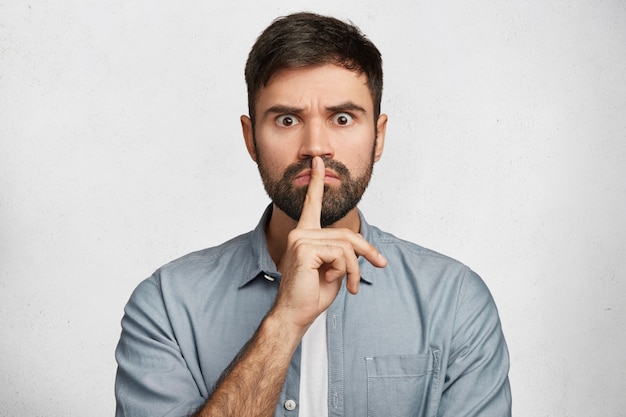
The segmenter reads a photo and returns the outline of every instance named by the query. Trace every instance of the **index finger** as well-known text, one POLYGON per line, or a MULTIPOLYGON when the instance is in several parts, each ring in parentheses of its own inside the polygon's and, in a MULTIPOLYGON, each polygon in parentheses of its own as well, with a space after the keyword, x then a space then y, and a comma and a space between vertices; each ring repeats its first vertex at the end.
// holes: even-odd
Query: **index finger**
POLYGON ((324 187, 325 167, 323 161, 319 156, 314 156, 312 162, 311 175, 306 194, 302 211, 297 228, 316 229, 321 229, 321 215, 324 187))

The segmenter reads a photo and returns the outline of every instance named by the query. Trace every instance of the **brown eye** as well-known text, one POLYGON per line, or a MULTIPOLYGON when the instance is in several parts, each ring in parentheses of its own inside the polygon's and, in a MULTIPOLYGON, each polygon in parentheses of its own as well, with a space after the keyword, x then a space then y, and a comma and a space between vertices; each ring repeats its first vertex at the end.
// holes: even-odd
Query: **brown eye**
POLYGON ((285 127, 290 127, 299 123, 296 117, 292 115, 281 115, 276 119, 276 123, 280 126, 285 127))
POLYGON ((333 123, 340 126, 346 126, 351 125, 354 121, 353 117, 350 114, 346 113, 337 113, 337 114, 333 116, 333 123))

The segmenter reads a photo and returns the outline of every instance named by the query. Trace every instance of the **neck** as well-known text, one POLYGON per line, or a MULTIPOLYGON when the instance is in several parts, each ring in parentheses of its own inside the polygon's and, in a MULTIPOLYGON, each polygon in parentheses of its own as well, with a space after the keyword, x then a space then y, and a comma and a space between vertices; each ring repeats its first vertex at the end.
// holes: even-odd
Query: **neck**
MULTIPOLYGON (((275 205, 273 204, 271 217, 265 231, 266 238, 270 255, 277 266, 279 266, 287 247, 287 238, 289 233, 297 226, 297 222, 283 212, 275 205)), ((354 208, 345 216, 337 222, 327 227, 330 228, 343 228, 348 229, 356 233, 360 232, 360 220, 357 208, 354 208)))

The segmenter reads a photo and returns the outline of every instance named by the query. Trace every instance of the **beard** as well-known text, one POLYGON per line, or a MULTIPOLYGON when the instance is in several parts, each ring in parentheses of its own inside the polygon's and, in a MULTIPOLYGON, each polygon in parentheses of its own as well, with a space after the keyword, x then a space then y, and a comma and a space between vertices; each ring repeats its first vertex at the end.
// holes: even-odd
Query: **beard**
MULTIPOLYGON (((320 223, 322 227, 327 227, 335 223, 347 215, 358 204, 368 185, 373 171, 373 151, 365 173, 360 176, 353 178, 347 167, 340 162, 326 157, 322 157, 325 167, 334 171, 340 179, 340 186, 336 187, 325 185, 322 206, 320 223)), ((273 179, 262 162, 262 158, 258 158, 258 167, 266 192, 277 207, 295 221, 299 221, 308 187, 295 187, 292 181, 304 170, 312 167, 312 158, 305 159, 289 166, 279 180, 273 179)))

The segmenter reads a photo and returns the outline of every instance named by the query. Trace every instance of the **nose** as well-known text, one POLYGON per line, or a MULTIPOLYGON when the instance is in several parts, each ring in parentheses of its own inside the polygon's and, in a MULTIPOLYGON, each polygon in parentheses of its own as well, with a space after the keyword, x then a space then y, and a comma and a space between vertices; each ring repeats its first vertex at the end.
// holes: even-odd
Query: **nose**
POLYGON ((334 150, 331 139, 331 133, 323 121, 319 120, 310 120, 302 131, 301 143, 300 147, 299 156, 302 159, 311 158, 315 156, 333 158, 334 154, 334 150))

